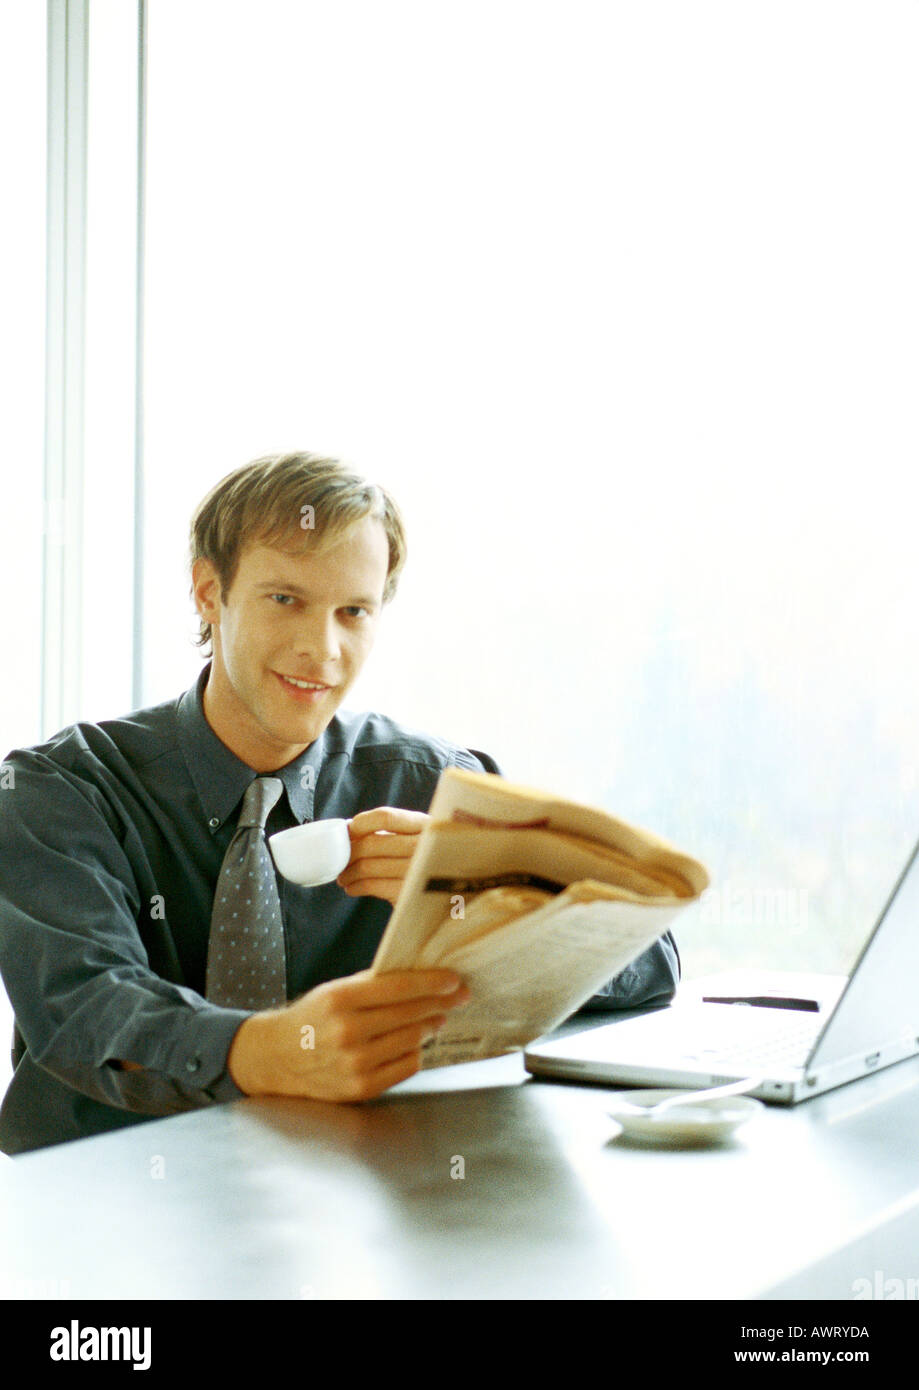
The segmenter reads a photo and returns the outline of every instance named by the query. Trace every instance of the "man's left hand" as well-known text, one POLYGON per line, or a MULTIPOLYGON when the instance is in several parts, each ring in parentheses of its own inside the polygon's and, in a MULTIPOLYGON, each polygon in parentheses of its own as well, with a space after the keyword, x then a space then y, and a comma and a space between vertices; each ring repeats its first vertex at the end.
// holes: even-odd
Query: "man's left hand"
POLYGON ((421 832, 431 819, 426 813, 390 807, 380 807, 358 814, 348 822, 352 844, 351 859, 336 881, 351 896, 368 895, 379 897, 395 905, 421 832))

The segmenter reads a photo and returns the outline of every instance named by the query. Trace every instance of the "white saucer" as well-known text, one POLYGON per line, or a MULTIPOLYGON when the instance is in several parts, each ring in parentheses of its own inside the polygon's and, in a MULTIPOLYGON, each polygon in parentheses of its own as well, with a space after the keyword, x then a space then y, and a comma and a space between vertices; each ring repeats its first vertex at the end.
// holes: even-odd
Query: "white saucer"
POLYGON ((634 1115, 616 1110, 615 1103, 617 1099, 634 1106, 651 1107, 670 1097, 682 1094, 679 1089, 656 1089, 624 1091, 609 1097, 614 1104, 609 1113, 629 1138, 667 1142, 700 1143, 718 1143, 764 1110, 762 1102, 746 1096, 718 1097, 683 1107, 672 1107, 656 1118, 652 1115, 634 1115))

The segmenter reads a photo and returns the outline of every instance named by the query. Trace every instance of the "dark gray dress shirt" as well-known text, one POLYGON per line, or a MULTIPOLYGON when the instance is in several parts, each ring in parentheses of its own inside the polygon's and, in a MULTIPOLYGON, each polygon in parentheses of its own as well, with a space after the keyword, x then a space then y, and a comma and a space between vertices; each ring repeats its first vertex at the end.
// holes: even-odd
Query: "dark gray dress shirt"
MULTIPOLYGON (((0 1150, 13 1154, 241 1096, 226 1067, 232 1038, 249 1011, 215 1006, 203 997, 213 894, 245 791, 255 774, 211 731, 202 709, 208 666, 194 687, 176 700, 108 722, 70 726, 39 747, 12 752, 4 762, 0 793, 0 968, 14 1011, 13 1078, 0 1110, 0 1150), (139 1064, 141 1070, 121 1069, 123 1059, 139 1064)), ((382 805, 427 811, 441 770, 449 765, 498 772, 491 758, 406 729, 382 715, 338 712, 322 735, 297 759, 277 772, 286 789, 267 821, 267 834, 312 819, 344 817, 382 805)), ((286 943, 288 998, 370 966, 392 909, 387 902, 370 896, 350 897, 334 883, 307 890, 278 877, 286 943)), ((668 934, 589 1002, 591 1007, 620 1008, 670 1000, 680 972, 675 946, 668 934)))

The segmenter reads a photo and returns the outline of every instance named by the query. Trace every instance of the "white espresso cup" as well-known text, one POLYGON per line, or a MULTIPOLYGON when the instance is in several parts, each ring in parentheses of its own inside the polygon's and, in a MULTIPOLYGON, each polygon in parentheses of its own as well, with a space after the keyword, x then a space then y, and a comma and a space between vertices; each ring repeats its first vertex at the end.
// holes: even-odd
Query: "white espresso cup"
POLYGON ((351 855, 351 844, 347 821, 343 819, 327 819, 304 824, 270 835, 269 842, 275 864, 284 877, 300 886, 311 887, 334 881, 347 865, 351 855))

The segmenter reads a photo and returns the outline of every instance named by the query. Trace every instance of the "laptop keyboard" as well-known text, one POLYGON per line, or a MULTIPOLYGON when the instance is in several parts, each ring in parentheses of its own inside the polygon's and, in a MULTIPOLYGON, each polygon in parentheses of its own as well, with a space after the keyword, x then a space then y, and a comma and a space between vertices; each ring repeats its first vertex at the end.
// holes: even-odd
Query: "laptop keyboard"
POLYGON ((726 1045, 704 1046, 683 1054, 689 1060, 698 1060, 710 1066, 728 1062, 751 1072, 772 1067, 803 1066, 813 1045, 819 1026, 812 1017, 788 1028, 780 1035, 761 1038, 745 1043, 739 1041, 726 1045))
POLYGON ((803 1066, 824 1021, 824 1017, 813 1014, 794 1018, 776 1017, 776 1011, 736 1006, 703 1005, 698 1008, 672 1010, 613 1025, 616 1057, 622 1061, 660 1065, 678 1063, 715 1071, 725 1069, 751 1075, 760 1074, 771 1068, 803 1066))

